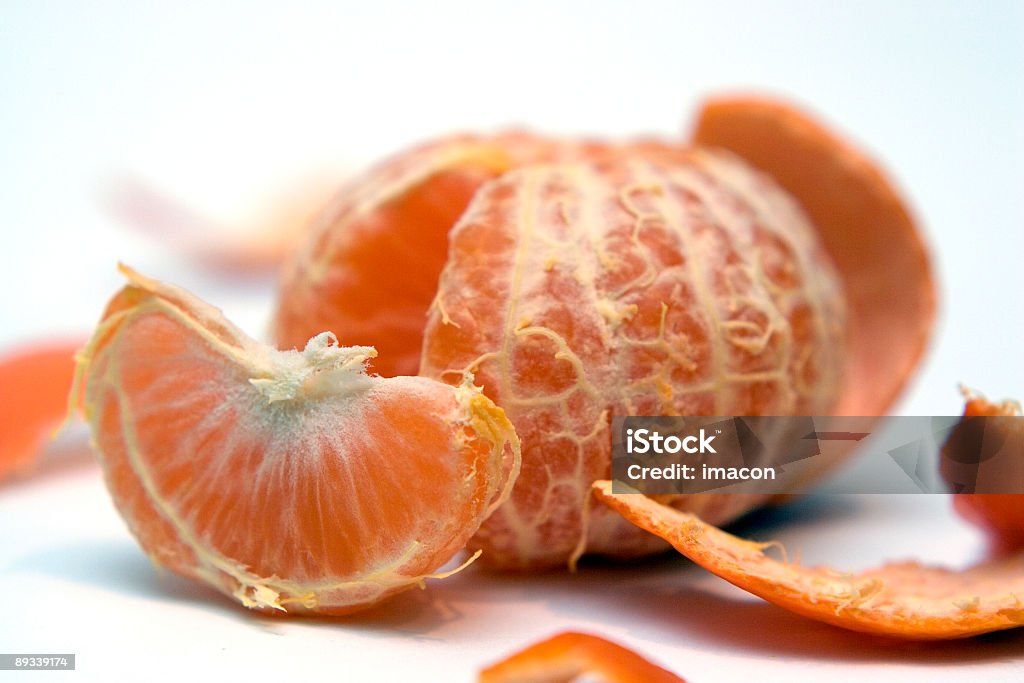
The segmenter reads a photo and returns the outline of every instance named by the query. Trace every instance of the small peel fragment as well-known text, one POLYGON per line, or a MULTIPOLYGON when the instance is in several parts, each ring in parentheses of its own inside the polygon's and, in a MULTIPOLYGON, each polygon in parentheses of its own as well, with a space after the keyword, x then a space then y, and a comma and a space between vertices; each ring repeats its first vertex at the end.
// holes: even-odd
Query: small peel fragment
POLYGON ((632 650, 596 635, 566 631, 533 644, 482 670, 477 681, 481 683, 563 683, 580 679, 603 681, 607 683, 685 683, 684 679, 653 663, 632 650))
POLYGON ((74 355, 83 344, 80 340, 71 341, 39 343, 33 347, 15 350, 0 357, 0 415, 3 421, 0 425, 0 481, 32 467, 47 439, 66 417, 68 391, 72 384, 75 367, 74 355))
POLYGON ((766 546, 736 537, 691 514, 680 512, 639 494, 613 495, 611 481, 596 481, 592 489, 598 498, 633 523, 671 543, 679 552, 707 570, 749 592, 797 614, 854 631, 913 640, 935 640, 961 638, 1024 625, 1024 552, 984 562, 962 571, 907 562, 893 563, 858 573, 843 573, 828 567, 805 567, 767 557, 766 546))
MULTIPOLYGON (((953 499, 954 509, 965 519, 985 530, 993 540, 997 552, 1024 549, 1024 494, 972 494, 957 494, 953 499)), ((965 403, 963 417, 943 448, 943 462, 964 460, 953 450, 967 447, 972 443, 970 435, 964 433, 964 438, 958 438, 958 431, 968 432, 967 419, 974 417, 1009 417, 1018 418, 1024 413, 1020 402, 1009 399, 999 403, 991 402, 978 393, 966 388, 961 388, 965 403)), ((990 420, 985 430, 996 430, 1004 441, 1014 439, 1019 449, 1024 440, 1024 420, 990 420)), ((1015 472, 1000 472, 1001 476, 1017 477, 1018 482, 1024 474, 1024 464, 1016 457, 1017 467, 1015 472)))

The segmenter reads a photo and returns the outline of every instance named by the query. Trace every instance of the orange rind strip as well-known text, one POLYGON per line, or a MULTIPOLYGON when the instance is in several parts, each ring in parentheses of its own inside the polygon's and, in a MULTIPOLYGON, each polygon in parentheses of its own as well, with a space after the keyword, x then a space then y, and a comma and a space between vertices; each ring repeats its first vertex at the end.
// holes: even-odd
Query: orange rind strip
MULTIPOLYGON (((988 532, 998 552, 1024 547, 1024 494, 962 494, 954 497, 954 509, 964 518, 988 532)), ((1016 417, 1022 415, 1021 403, 1011 400, 994 403, 965 389, 964 394, 966 401, 963 418, 984 416, 999 417, 1016 417)), ((1016 439, 1018 444, 1024 443, 1024 422, 1018 419, 1013 421, 1005 420, 990 421, 986 429, 1002 430, 1004 439, 1016 439)), ((944 447, 944 455, 951 457, 950 449, 965 446, 963 442, 951 437, 944 447)), ((1024 463, 1019 463, 1015 474, 1018 481, 1024 472, 1024 463)))
POLYGON ((857 573, 845 573, 826 567, 807 567, 774 559, 763 552, 770 545, 744 540, 706 523, 694 515, 674 510, 640 494, 613 495, 611 481, 597 481, 592 488, 599 499, 638 526, 668 541, 690 560, 735 585, 792 612, 850 630, 912 640, 935 640, 960 638, 1024 625, 1024 553, 985 562, 960 571, 908 562, 895 563, 857 573))
POLYGON ((839 415, 882 415, 895 400, 920 361, 934 326, 937 294, 928 251, 908 207, 893 182, 871 158, 808 115, 780 101, 752 96, 726 96, 708 100, 700 111, 693 135, 694 145, 729 150, 770 176, 798 200, 819 232, 845 284, 850 307, 849 335, 850 355, 842 398, 833 413, 839 415))
POLYGON ((78 341, 71 342, 43 343, 7 354, 0 361, 0 414, 4 423, 0 427, 0 480, 26 470, 33 464, 43 446, 67 413, 67 399, 74 375, 74 354, 83 344, 78 341))
POLYGON ((596 635, 576 632, 562 632, 552 637, 533 644, 484 669, 477 680, 481 683, 568 683, 584 677, 588 680, 598 680, 608 683, 685 683, 684 679, 651 662, 634 651, 596 635))

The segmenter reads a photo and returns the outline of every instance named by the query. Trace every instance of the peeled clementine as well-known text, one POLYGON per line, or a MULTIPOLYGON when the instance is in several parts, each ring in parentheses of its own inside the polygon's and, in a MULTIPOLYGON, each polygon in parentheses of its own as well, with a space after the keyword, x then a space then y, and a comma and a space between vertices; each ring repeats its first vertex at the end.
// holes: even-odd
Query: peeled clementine
MULTIPOLYGON (((714 102, 702 112, 693 147, 671 142, 575 143, 519 133, 449 138, 395 157, 349 185, 316 223, 285 270, 274 330, 281 345, 298 345, 316 331, 331 328, 345 343, 376 344, 383 352, 374 367, 384 375, 413 372, 457 384, 466 370, 477 372, 485 393, 505 409, 524 440, 523 472, 513 494, 472 540, 491 565, 524 568, 562 566, 586 551, 628 557, 664 547, 607 509, 591 505, 590 483, 610 472, 611 414, 883 414, 916 365, 932 326, 935 293, 926 251, 898 191, 869 159, 808 116, 782 103, 738 97, 714 102)), ((766 497, 709 495, 677 499, 672 503, 722 523, 765 501, 766 497)))
POLYGON ((423 582, 461 550, 484 518, 505 499, 518 467, 517 437, 503 412, 467 382, 455 387, 425 378, 376 378, 363 372, 372 347, 340 347, 329 333, 314 336, 302 351, 280 352, 251 340, 214 309, 186 292, 123 269, 130 283, 113 298, 80 361, 78 388, 114 502, 141 545, 158 564, 207 583, 252 609, 338 614, 353 611, 423 582))
MULTIPOLYGON (((453 381, 470 370, 514 423, 523 443, 524 466, 511 498, 482 527, 473 542, 488 563, 522 568, 561 565, 582 550, 620 556, 649 552, 658 545, 609 510, 589 507, 590 483, 610 471, 612 414, 685 415, 815 414, 828 411, 836 401, 843 368, 843 299, 838 280, 812 229, 794 202, 767 178, 733 158, 699 150, 670 163, 618 160, 604 163, 523 167, 483 186, 450 235, 450 253, 425 333, 422 374, 453 381)), ((684 499, 687 505, 722 520, 757 499, 709 495, 684 499)))

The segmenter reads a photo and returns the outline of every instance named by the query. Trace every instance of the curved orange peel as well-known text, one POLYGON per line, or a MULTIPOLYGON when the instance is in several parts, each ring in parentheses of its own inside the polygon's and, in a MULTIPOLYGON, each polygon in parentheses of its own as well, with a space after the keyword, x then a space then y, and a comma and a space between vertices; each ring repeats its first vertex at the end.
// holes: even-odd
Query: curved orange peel
MULTIPOLYGON (((959 494, 953 498, 954 509, 965 519, 987 531, 994 541, 998 550, 1007 550, 1024 547, 1024 494, 959 494)), ((982 416, 1022 416, 1021 404, 1011 400, 994 403, 977 394, 965 389, 963 393, 966 400, 963 418, 982 416)), ((1016 430, 1016 435, 1005 434, 1006 438, 1014 437, 1020 443, 1024 442, 1024 434, 1020 433, 1024 427, 1019 419, 1012 423, 1008 421, 992 421, 988 429, 1016 430)), ((956 447, 956 441, 951 437, 944 446, 944 450, 956 447)), ((1022 462, 1016 475, 1019 479, 1024 469, 1022 462)))
POLYGON ((686 683, 683 679, 651 662, 634 651, 596 635, 567 631, 533 644, 482 670, 477 681, 481 683, 567 683, 583 677, 608 683, 686 683))
POLYGON ((926 247, 909 210, 892 182, 870 158, 804 113, 778 101, 748 95, 710 99, 701 109, 693 136, 695 145, 727 149, 769 174, 799 201, 818 230, 844 281, 850 306, 850 355, 845 386, 834 415, 882 415, 895 400, 919 362, 932 331, 936 310, 936 287, 926 247))
POLYGON ((47 343, 14 351, 0 359, 0 415, 3 421, 0 431, 0 480, 10 476, 31 466, 47 439, 64 418, 67 412, 68 393, 72 384, 75 366, 74 355, 84 343, 80 341, 47 343))
POLYGON ((1024 553, 990 561, 959 571, 907 562, 889 564, 858 573, 843 573, 827 567, 806 567, 773 559, 763 552, 770 545, 742 539, 706 523, 694 515, 680 512, 639 494, 613 495, 611 481, 598 481, 592 488, 599 499, 640 527, 664 539, 692 561, 733 584, 794 613, 851 630, 913 640, 934 640, 960 638, 1024 625, 1024 553))

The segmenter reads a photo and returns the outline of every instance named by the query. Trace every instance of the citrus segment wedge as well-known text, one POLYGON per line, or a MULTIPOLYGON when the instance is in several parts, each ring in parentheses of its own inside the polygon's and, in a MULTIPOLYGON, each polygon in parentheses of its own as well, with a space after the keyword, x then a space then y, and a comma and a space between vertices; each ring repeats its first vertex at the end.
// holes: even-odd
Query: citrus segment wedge
POLYGON ((794 613, 851 630, 915 640, 954 639, 1024 625, 1024 553, 982 563, 961 572, 907 561, 857 573, 845 573, 826 567, 806 567, 769 558, 764 551, 769 545, 741 539, 702 521, 698 516, 678 511, 639 494, 613 494, 611 481, 598 481, 593 488, 600 500, 640 527, 664 539, 692 561, 733 584, 794 613))
POLYGON ((146 552, 161 565, 211 585, 251 608, 296 613, 347 613, 423 582, 460 551, 482 520, 505 498, 518 468, 517 437, 502 411, 466 382, 454 387, 424 378, 377 378, 363 372, 372 347, 340 347, 329 332, 314 336, 302 351, 281 352, 251 340, 215 310, 188 293, 123 269, 130 283, 111 301, 93 338, 81 356, 78 389, 115 504, 146 552))

